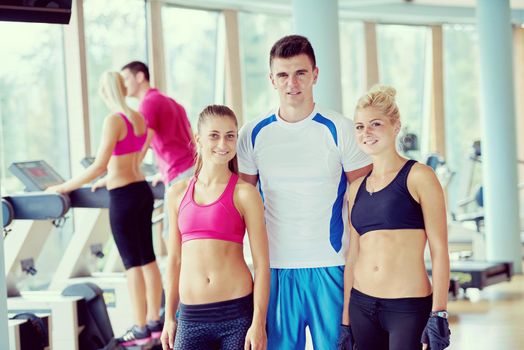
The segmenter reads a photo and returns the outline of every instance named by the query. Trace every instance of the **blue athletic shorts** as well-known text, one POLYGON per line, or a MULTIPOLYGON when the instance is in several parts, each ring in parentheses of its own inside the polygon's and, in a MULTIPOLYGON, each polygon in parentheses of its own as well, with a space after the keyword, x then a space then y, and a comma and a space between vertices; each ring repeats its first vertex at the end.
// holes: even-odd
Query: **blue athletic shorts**
POLYGON ((267 320, 268 350, 303 350, 305 346, 305 327, 309 327, 315 350, 336 349, 343 306, 343 284, 344 266, 336 266, 334 267, 287 269, 271 269, 271 286, 267 320))

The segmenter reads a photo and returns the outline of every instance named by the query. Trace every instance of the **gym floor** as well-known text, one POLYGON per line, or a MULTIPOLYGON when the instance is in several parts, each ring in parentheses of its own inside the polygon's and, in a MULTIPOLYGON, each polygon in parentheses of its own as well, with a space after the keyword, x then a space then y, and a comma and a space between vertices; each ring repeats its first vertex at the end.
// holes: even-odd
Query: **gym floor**
POLYGON ((524 349, 524 275, 515 275, 511 281, 490 286, 483 290, 475 293, 468 293, 469 299, 460 299, 456 301, 452 301, 447 305, 450 313, 451 345, 448 349, 465 350, 503 350, 524 349))

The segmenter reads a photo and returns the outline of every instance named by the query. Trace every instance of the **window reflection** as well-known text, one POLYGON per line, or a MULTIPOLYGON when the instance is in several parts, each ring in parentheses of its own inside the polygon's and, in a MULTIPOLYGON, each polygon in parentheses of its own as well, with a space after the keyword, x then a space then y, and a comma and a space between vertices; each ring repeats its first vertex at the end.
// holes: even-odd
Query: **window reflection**
POLYGON ((2 194, 23 190, 23 186, 7 169, 12 162, 40 159, 44 159, 63 176, 69 176, 69 154, 68 145, 63 50, 63 37, 61 27, 56 25, 7 22, 0 22, 0 44, 2 48, 2 63, 0 67, 0 146, 2 186, 2 194), (16 32, 16 38, 12 37, 16 32))
POLYGON ((341 70, 342 75, 341 77, 343 101, 343 112, 346 117, 354 119, 354 111, 358 98, 362 96, 366 91, 365 80, 365 72, 366 66, 365 61, 364 30, 363 22, 341 21, 339 26, 340 34, 341 70))
POLYGON ((478 48, 477 33, 472 25, 455 25, 443 25, 444 47, 444 85, 445 115, 447 162, 451 169, 455 174, 448 188, 448 194, 449 206, 452 211, 456 211, 456 202, 465 198, 464 183, 463 179, 472 176, 472 189, 482 182, 481 166, 476 166, 473 174, 468 174, 468 156, 471 152, 473 142, 480 139, 481 135, 479 107, 479 77, 478 48))
POLYGON ((244 105, 244 122, 253 120, 278 104, 278 96, 274 91, 269 80, 269 53, 272 46, 277 40, 284 36, 292 34, 292 21, 290 17, 263 14, 243 13, 239 13, 239 27, 242 61, 243 65, 244 105))
MULTIPOLYGON (((103 119, 109 112, 100 98, 98 93, 99 79, 102 73, 107 70, 118 70, 124 65, 133 60, 139 60, 147 63, 146 38, 146 18, 144 1, 138 0, 84 0, 84 14, 88 87, 91 142, 92 146, 91 153, 95 154, 100 140, 103 119)), ((137 107, 137 101, 130 100, 130 106, 137 107)))
MULTIPOLYGON (((431 34, 430 28, 423 26, 389 25, 377 25, 377 32, 379 78, 381 83, 393 86, 397 91, 396 99, 399 106, 404 133, 412 133, 417 134, 420 148, 422 141, 427 140, 427 132, 423 129, 425 119, 429 117, 429 108, 425 108, 425 104, 430 102, 425 100, 426 76, 427 60, 432 59, 426 55, 426 46, 431 34)), ((417 159, 427 156, 418 152, 410 152, 407 156, 417 159)))
MULTIPOLYGON (((57 25, 8 22, 0 22, 0 45, 2 49, 2 63, 0 67, 0 154, 1 194, 5 195, 23 190, 23 184, 7 170, 11 162, 44 159, 60 174, 66 178, 70 176, 65 76, 64 67, 64 53, 62 27, 57 25)), ((38 271, 36 275, 23 280, 17 287, 22 290, 45 289, 55 270, 62 253, 72 234, 71 220, 67 220, 66 225, 60 228, 55 228, 49 233, 49 237, 41 249, 39 258, 35 261, 38 271)), ((9 236, 6 236, 4 249, 10 249, 9 236)))
POLYGON ((216 65, 218 51, 223 55, 223 47, 218 48, 217 37, 219 16, 218 12, 187 9, 172 7, 164 7, 162 13, 164 36, 165 63, 167 79, 167 93, 185 107, 189 119, 195 131, 198 114, 205 106, 216 102, 220 104, 224 101, 215 101, 216 65))

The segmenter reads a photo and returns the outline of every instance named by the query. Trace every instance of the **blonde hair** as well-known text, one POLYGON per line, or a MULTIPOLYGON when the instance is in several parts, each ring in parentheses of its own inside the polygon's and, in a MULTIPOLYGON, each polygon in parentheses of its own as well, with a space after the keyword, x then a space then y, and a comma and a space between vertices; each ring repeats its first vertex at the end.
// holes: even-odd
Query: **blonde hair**
MULTIPOLYGON (((197 133, 200 134, 203 124, 207 122, 211 117, 224 118, 228 118, 234 121, 235 126, 238 127, 237 119, 235 113, 229 107, 222 105, 209 105, 203 109, 199 116, 197 124, 197 133)), ((237 155, 235 154, 234 158, 229 161, 228 166, 229 170, 233 173, 237 174, 239 173, 238 166, 237 155)), ((202 167, 203 162, 201 156, 199 152, 197 151, 195 166, 195 174, 197 177, 202 167)))
POLYGON ((125 99, 126 93, 126 89, 123 78, 119 72, 111 71, 105 71, 101 76, 99 84, 99 94, 106 105, 113 113, 123 112, 128 118, 132 124, 135 134, 142 134, 144 130, 140 130, 143 124, 139 124, 139 118, 143 118, 139 113, 128 106, 125 99))
POLYGON ((366 108, 373 108, 382 113, 389 118, 392 124, 400 121, 400 113, 395 99, 396 91, 393 87, 384 85, 374 85, 369 91, 358 100, 355 110, 355 113, 366 108))

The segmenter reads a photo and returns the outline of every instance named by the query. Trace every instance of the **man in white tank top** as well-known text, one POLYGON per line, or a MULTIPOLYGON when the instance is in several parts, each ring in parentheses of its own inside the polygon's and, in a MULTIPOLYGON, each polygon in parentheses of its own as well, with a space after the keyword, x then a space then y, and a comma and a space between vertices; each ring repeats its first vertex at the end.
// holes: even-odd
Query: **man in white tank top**
POLYGON ((270 54, 271 82, 279 94, 280 106, 244 126, 239 133, 238 156, 241 177, 254 185, 258 184, 264 201, 266 222, 269 238, 271 277, 271 292, 268 313, 268 349, 305 349, 305 325, 309 326, 315 349, 332 349, 336 347, 343 303, 343 272, 348 245, 346 201, 344 197, 348 182, 366 174, 371 170, 371 160, 357 148, 352 121, 335 112, 314 105, 313 88, 318 76, 314 52, 308 40, 302 36, 294 35, 282 38, 274 44, 270 54))

